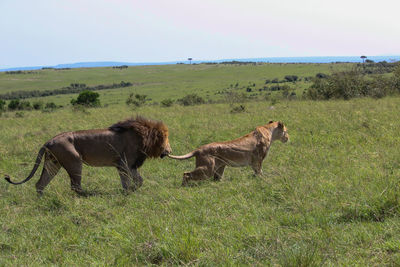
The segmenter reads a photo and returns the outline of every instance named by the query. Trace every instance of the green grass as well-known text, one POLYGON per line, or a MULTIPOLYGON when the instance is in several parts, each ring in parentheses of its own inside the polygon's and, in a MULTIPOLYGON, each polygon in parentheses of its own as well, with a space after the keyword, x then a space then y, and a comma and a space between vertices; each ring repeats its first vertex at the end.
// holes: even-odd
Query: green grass
MULTIPOLYGON (((265 80, 277 78, 281 80, 287 75, 296 75, 302 78, 314 75, 321 72, 330 74, 333 70, 348 69, 355 65, 343 63, 341 64, 270 64, 248 65, 207 65, 203 64, 197 65, 175 65, 130 67, 122 70, 109 68, 93 68, 62 70, 38 70, 31 74, 12 75, 0 72, 0 94, 20 90, 48 90, 57 89, 68 86, 72 83, 83 83, 89 86, 118 83, 122 81, 134 83, 134 86, 128 88, 99 91, 103 104, 115 104, 124 102, 130 93, 146 94, 154 102, 160 102, 165 99, 170 98, 175 100, 191 93, 196 93, 204 98, 213 100, 222 98, 221 94, 215 94, 239 82, 238 92, 246 92, 246 87, 250 84, 256 84, 255 90, 261 88, 265 85, 265 80)), ((57 95, 40 99, 47 102, 51 101, 64 106, 77 95, 57 95)), ((309 85, 309 83, 299 82, 294 85, 287 83, 300 92, 309 85)))
MULTIPOLYGON (((30 111, 17 118, 13 112, 5 112, 0 119, 0 175, 9 174, 16 180, 24 178, 30 171, 39 148, 46 140, 63 131, 106 127, 119 120, 138 114, 163 121, 169 126, 171 146, 175 155, 186 153, 203 144, 236 138, 271 120, 281 120, 287 125, 291 140, 286 144, 275 142, 263 164, 264 175, 260 177, 253 177, 251 168, 228 168, 220 182, 208 180, 189 187, 181 187, 182 172, 194 169, 194 160, 180 161, 169 159, 147 160, 140 171, 145 180, 143 186, 134 193, 123 194, 116 169, 84 167, 82 185, 91 195, 82 198, 69 190, 69 179, 65 171, 61 171, 45 190, 43 197, 39 198, 34 189, 39 173, 28 183, 16 187, 0 180, 0 265, 66 265, 70 266, 107 265, 214 265, 341 266, 391 266, 400 264, 400 227, 399 186, 400 168, 399 131, 400 97, 321 102, 303 101, 279 102, 270 110, 270 102, 261 101, 245 103, 246 112, 232 114, 229 104, 210 104, 188 107, 174 105, 169 108, 146 106, 133 111, 124 104, 111 104, 107 107, 77 111, 67 108, 48 113, 30 111)), ((160 67, 142 67, 156 73, 160 67)), ((256 80, 256 74, 251 74, 248 80, 256 80)))

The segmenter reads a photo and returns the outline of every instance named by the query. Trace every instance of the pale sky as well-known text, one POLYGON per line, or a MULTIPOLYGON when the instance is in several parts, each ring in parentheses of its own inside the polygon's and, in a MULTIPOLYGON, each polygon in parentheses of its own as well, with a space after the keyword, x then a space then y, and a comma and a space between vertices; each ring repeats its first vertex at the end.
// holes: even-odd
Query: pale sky
POLYGON ((185 60, 190 56, 197 60, 273 57, 314 56, 400 55, 400 0, 330 0, 180 0, 0 0, 0 69, 9 67, 38 66, 90 61, 157 62, 185 60))

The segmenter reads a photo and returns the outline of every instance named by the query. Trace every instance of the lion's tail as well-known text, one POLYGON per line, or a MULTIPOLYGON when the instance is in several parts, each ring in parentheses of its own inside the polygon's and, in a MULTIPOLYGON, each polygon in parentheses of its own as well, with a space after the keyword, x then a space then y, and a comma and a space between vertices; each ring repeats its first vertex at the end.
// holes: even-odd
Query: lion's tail
POLYGON ((28 177, 24 180, 20 182, 13 182, 11 181, 9 176, 7 175, 4 177, 8 182, 12 184, 17 185, 24 183, 28 181, 33 177, 39 166, 41 162, 43 155, 44 154, 46 149, 44 145, 39 151, 37 157, 35 164, 31 172, 28 177))
POLYGON ((196 155, 196 150, 193 151, 187 154, 180 156, 168 155, 168 157, 173 159, 182 160, 188 159, 196 155))

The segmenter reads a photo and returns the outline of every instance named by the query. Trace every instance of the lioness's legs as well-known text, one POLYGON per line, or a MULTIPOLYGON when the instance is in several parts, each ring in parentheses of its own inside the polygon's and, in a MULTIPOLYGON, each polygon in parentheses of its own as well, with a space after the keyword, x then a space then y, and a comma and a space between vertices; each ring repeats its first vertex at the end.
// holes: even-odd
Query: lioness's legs
POLYGON ((58 172, 61 166, 55 158, 50 156, 46 153, 45 158, 44 164, 41 176, 35 186, 36 186, 36 191, 40 194, 42 193, 44 189, 58 172))
POLYGON ((255 161, 254 160, 251 164, 251 166, 255 173, 255 175, 261 175, 262 173, 262 159, 261 161, 259 160, 255 161))
POLYGON ((213 175, 213 170, 212 166, 198 166, 200 167, 196 167, 196 169, 191 172, 185 172, 183 178, 182 185, 186 185, 187 184, 189 180, 194 180, 196 181, 203 180, 213 175))
POLYGON ((222 176, 223 177, 224 170, 226 166, 224 165, 222 166, 221 166, 218 168, 216 170, 214 174, 214 181, 218 181, 221 180, 222 176))

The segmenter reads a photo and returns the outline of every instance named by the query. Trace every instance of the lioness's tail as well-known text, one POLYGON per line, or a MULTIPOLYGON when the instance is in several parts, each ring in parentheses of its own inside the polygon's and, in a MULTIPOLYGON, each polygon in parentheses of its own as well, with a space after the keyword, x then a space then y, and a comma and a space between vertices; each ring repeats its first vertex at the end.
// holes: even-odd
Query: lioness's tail
POLYGON ((7 175, 5 176, 5 180, 6 180, 10 183, 16 185, 24 183, 28 181, 33 177, 39 166, 44 153, 45 153, 46 148, 44 146, 39 150, 35 164, 31 172, 28 177, 24 180, 20 182, 13 182, 11 181, 9 176, 7 175))
POLYGON ((188 159, 194 156, 195 156, 196 152, 196 150, 193 151, 187 154, 181 156, 167 155, 169 157, 173 159, 183 160, 188 159))

